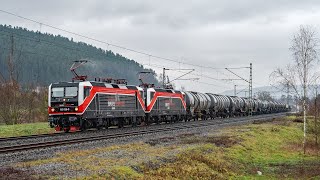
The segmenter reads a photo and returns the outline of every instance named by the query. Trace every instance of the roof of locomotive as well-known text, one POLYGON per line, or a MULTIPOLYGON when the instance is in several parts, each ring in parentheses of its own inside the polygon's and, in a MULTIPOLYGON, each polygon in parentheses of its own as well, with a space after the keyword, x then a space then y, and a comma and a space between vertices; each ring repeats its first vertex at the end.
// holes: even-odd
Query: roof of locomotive
POLYGON ((54 87, 63 87, 78 86, 79 84, 79 82, 55 82, 57 83, 52 83, 51 86, 54 87))
POLYGON ((172 89, 156 88, 149 88, 147 89, 151 89, 156 92, 163 92, 172 93, 185 94, 181 91, 172 89))
POLYGON ((138 86, 134 85, 119 84, 111 83, 110 83, 98 81, 81 81, 77 82, 60 82, 52 83, 51 86, 54 87, 64 87, 77 86, 81 83, 85 83, 89 82, 92 86, 96 86, 112 88, 121 88, 126 87, 128 89, 143 89, 138 86))

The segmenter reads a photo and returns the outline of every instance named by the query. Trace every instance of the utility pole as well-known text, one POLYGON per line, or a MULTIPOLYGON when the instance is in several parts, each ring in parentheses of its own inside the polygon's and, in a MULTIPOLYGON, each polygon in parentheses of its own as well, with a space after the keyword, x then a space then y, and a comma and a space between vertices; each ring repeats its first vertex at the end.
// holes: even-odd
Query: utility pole
POLYGON ((315 134, 315 138, 316 148, 318 145, 318 133, 317 126, 318 112, 317 102, 318 92, 317 87, 316 85, 316 89, 315 104, 315 117, 314 122, 315 134))
POLYGON ((249 99, 252 99, 252 63, 250 63, 250 72, 249 85, 249 99))
POLYGON ((165 89, 168 83, 169 84, 173 82, 173 81, 180 80, 186 80, 184 79, 180 79, 181 77, 186 76, 186 75, 191 73, 192 72, 196 70, 194 69, 171 69, 163 68, 162 81, 163 79, 163 88, 165 89), (174 70, 185 71, 189 71, 187 72, 182 75, 181 75, 178 77, 170 81, 169 79, 170 78, 166 76, 165 71, 168 70, 174 70))
POLYGON ((166 68, 163 68, 163 72, 162 79, 163 83, 162 81, 163 85, 164 90, 165 88, 166 82, 165 84, 166 77, 165 72, 166 68))
MULTIPOLYGON (((238 80, 242 80, 248 83, 249 84, 249 88, 248 97, 249 101, 252 101, 252 93, 253 95, 252 90, 252 64, 251 62, 249 67, 233 68, 224 68, 228 71, 239 78, 241 78, 238 80), (249 80, 240 76, 234 72, 229 69, 241 69, 243 68, 248 68, 250 69, 249 80)), ((252 113, 252 108, 254 107, 250 107, 249 110, 249 114, 251 117, 252 113)))
MULTIPOLYGON (((250 63, 250 72, 249 87, 249 100, 252 101, 252 63, 250 63)), ((252 116, 252 106, 249 111, 249 115, 252 116)))
POLYGON ((289 107, 289 83, 287 81, 287 104, 289 107))
POLYGON ((236 96, 237 95, 236 88, 237 85, 234 85, 234 96, 236 96))

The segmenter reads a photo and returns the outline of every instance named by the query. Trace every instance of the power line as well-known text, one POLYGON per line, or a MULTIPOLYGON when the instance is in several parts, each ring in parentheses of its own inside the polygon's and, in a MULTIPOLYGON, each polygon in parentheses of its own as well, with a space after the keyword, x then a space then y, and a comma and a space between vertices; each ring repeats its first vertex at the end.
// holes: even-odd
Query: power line
MULTIPOLYGON (((46 56, 44 57, 59 58, 65 58, 67 60, 72 60, 69 57, 65 56, 56 56, 40 53, 23 50, 16 50, 22 53, 37 55, 46 56)), ((224 81, 224 79, 219 79, 208 76, 202 74, 202 75, 194 73, 189 73, 192 75, 200 77, 204 77, 210 79, 218 81, 224 81)), ((216 85, 218 84, 213 84, 205 82, 197 81, 193 80, 189 80, 187 81, 192 81, 196 83, 204 84, 218 87, 225 88, 230 88, 226 86, 216 85)), ((152 67, 163 68, 163 66, 156 65, 154 64, 145 64, 152 67)), ((19 38, 24 39, 36 41, 38 41, 33 38, 30 39, 26 38, 19 38)), ((46 41, 51 45, 55 45, 54 43, 50 43, 50 41, 46 41)), ((10 50, 8 49, 10 48, 4 48, 4 47, 0 49, 10 50)), ((182 72, 183 71, 179 71, 179 69, 174 69, 180 72, 182 72)), ((71 49, 74 50, 80 51, 81 50, 75 49, 71 49)), ((19 34, 14 33, 14 34, 19 35, 19 34)), ((6 35, 10 36, 11 35, 5 34, 6 35)), ((244 86, 242 85, 237 85, 240 86, 244 86)), ((23 36, 26 37, 28 36, 23 36)), ((59 47, 61 46, 56 46, 59 47)))
MULTIPOLYGON (((11 34, 15 34, 15 35, 20 37, 17 37, 23 39, 33 41, 40 43, 44 43, 45 44, 67 49, 82 52, 86 52, 88 51, 83 51, 77 48, 74 48, 70 46, 66 46, 65 44, 58 43, 51 41, 49 41, 44 39, 38 40, 40 39, 29 36, 24 35, 17 33, 7 31, 3 30, 1 30, 2 32, 7 33, 6 35, 10 36, 11 34)), ((205 75, 201 73, 202 74, 198 74, 192 73, 194 75, 200 77, 205 77, 213 80, 222 81, 226 80, 227 79, 222 79, 214 78, 210 76, 205 75)), ((155 67, 157 67, 150 64, 150 55, 149 57, 149 64, 142 64, 145 65, 155 67)), ((227 75, 222 72, 217 70, 217 72, 218 72, 226 76, 227 75)), ((161 66, 156 66, 159 67, 161 66)), ((181 70, 183 70, 182 68, 181 70)), ((180 70, 179 72, 181 72, 180 70)))
MULTIPOLYGON (((222 82, 222 81, 226 82, 226 79, 222 79, 216 78, 201 74, 191 73, 189 74, 192 75, 200 77, 203 77, 214 80, 222 82)), ((164 66, 153 64, 144 64, 142 65, 147 65, 147 66, 159 68, 163 69, 164 67, 164 66)), ((185 73, 179 70, 175 70, 182 73, 185 73)), ((227 83, 229 83, 228 81, 227 83)))
MULTIPOLYGON (((30 51, 20 50, 15 49, 15 51, 20 51, 18 52, 30 54, 43 56, 48 57, 57 58, 61 58, 61 57, 66 59, 67 60, 72 60, 66 56, 56 56, 45 54, 33 52, 30 51)), ((11 49, 9 48, 1 47, 0 49, 9 50, 11 49)))
POLYGON ((75 48, 71 46, 66 46, 65 44, 59 43, 58 43, 51 41, 43 39, 40 40, 40 39, 29 36, 24 35, 17 33, 7 31, 3 30, 1 30, 0 35, 2 32, 2 35, 6 35, 10 37, 12 34, 17 35, 14 37, 18 37, 16 38, 32 41, 39 43, 40 43, 57 47, 64 49, 67 49, 80 52, 91 52, 89 51, 84 51, 77 48, 75 48))
POLYGON ((57 30, 64 32, 80 37, 87 39, 104 44, 115 47, 121 49, 144 55, 155 58, 177 63, 182 64, 198 67, 212 69, 225 69, 223 68, 214 68, 216 67, 203 66, 195 64, 187 63, 176 60, 155 55, 145 52, 137 50, 120 45, 115 44, 100 40, 84 35, 67 30, 53 26, 53 25, 48 24, 29 18, 10 12, 0 9, 0 12, 2 12, 19 18, 36 23, 40 25, 40 27, 44 26, 57 30))
POLYGON ((212 86, 224 88, 229 88, 231 87, 222 86, 210 83, 198 81, 194 81, 201 84, 211 85, 212 86))
MULTIPOLYGON (((81 34, 77 33, 48 24, 29 18, 20 15, 7 11, 0 9, 0 12, 14 16, 31 22, 36 23, 40 25, 40 31, 43 26, 44 26, 57 30, 70 34, 83 38, 100 43, 108 45, 108 47, 110 46, 114 47, 128 51, 147 56, 149 57, 149 63, 151 57, 154 58, 177 63, 181 64, 198 67, 208 69, 212 69, 224 75, 226 75, 225 74, 217 70, 222 70, 226 68, 217 68, 208 66, 204 66, 190 63, 182 62, 178 60, 163 57, 156 55, 151 54, 147 52, 137 50, 120 45, 115 44, 105 41, 94 38, 81 34)), ((215 80, 220 80, 212 77, 203 75, 201 70, 201 77, 204 77, 215 80)), ((249 67, 232 67, 228 69, 240 69, 247 68, 249 67)), ((73 49, 71 50, 75 50, 80 51, 77 49, 71 48, 73 49)))
MULTIPOLYGON (((202 84, 210 85, 223 88, 228 88, 226 89, 230 88, 230 87, 218 85, 217 84, 213 84, 199 81, 191 80, 187 80, 190 81, 191 81, 202 84)), ((159 68, 161 68, 162 70, 163 66, 152 64, 147 65, 149 66, 159 68)), ((218 79, 207 76, 204 76, 204 77, 214 80, 221 82, 222 82, 221 79, 218 79)), ((201 75, 193 73, 190 73, 190 75, 199 76, 197 77, 202 77, 201 75)), ((183 73, 182 71, 176 70, 179 72, 183 73)), ((174 76, 173 78, 175 78, 174 76)))
MULTIPOLYGON (((67 60, 71 60, 69 57, 65 56, 55 56, 41 53, 28 51, 19 49, 21 50, 16 50, 22 53, 37 55, 46 56, 44 57, 59 58, 64 58, 67 60)), ((38 39, 37 39, 30 37, 22 35, 15 33, 13 33, 14 35, 23 36, 18 38, 29 40, 38 42, 38 39)), ((217 86, 215 87, 230 88, 226 86, 216 85, 218 84, 213 84, 202 82, 201 81, 189 80, 194 82, 208 85, 217 86)), ((219 79, 208 76, 192 73, 190 73, 190 74, 195 76, 208 78, 214 80, 221 81, 221 79, 219 79)), ((46 44, 52 45, 56 46, 57 44, 50 41, 46 41, 42 40, 38 43, 42 43, 47 42, 46 44)), ((153 64, 147 64, 148 66, 161 68, 164 66, 161 66, 153 64)), ((9 32, 5 31, 2 32, 6 32, 9 34, 4 34, 2 35, 10 36, 9 32)), ((10 50, 8 49, 10 48, 4 48, 4 47, 0 49, 10 50)), ((71 50, 81 51, 78 49, 72 49, 71 47, 71 50)), ((178 69, 174 69, 180 72, 183 72, 178 69)), ((56 47, 60 47, 62 46, 58 46, 56 47)))

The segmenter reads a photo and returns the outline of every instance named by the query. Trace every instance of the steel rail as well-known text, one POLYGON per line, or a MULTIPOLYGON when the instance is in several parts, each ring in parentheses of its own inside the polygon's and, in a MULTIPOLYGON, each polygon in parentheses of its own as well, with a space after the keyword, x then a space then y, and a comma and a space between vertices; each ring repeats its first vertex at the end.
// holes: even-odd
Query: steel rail
POLYGON ((86 137, 69 139, 63 140, 34 143, 11 146, 0 147, 0 154, 16 152, 20 151, 37 149, 58 146, 67 145, 88 142, 97 141, 111 139, 148 134, 163 132, 193 128, 208 126, 214 126, 212 125, 218 126, 231 124, 243 122, 247 122, 267 119, 285 116, 285 113, 277 113, 279 114, 263 115, 258 116, 246 117, 234 118, 226 119, 226 121, 209 121, 207 120, 203 121, 199 121, 202 123, 190 124, 187 123, 183 124, 179 124, 180 126, 165 127, 161 128, 141 130, 136 131, 119 133, 104 135, 86 137))

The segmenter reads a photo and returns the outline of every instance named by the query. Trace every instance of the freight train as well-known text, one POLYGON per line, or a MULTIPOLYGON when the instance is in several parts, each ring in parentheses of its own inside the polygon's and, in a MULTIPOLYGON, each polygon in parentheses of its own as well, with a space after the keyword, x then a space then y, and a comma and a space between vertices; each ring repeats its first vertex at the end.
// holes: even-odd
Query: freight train
POLYGON ((263 101, 256 99, 252 99, 235 96, 229 96, 210 93, 204 93, 189 91, 180 91, 172 89, 166 89, 156 88, 152 86, 136 86, 106 82, 96 81, 88 81, 84 80, 79 82, 64 82, 54 83, 49 86, 48 95, 48 103, 49 125, 57 131, 63 131, 67 132, 72 131, 85 130, 89 128, 108 128, 112 126, 118 126, 118 127, 156 124, 163 123, 172 123, 180 121, 200 120, 205 120, 217 118, 222 118, 246 116, 282 112, 288 111, 289 107, 285 104, 273 101, 263 101))

